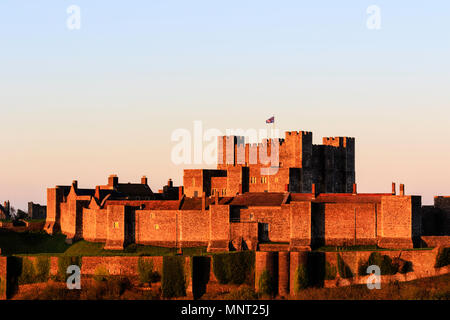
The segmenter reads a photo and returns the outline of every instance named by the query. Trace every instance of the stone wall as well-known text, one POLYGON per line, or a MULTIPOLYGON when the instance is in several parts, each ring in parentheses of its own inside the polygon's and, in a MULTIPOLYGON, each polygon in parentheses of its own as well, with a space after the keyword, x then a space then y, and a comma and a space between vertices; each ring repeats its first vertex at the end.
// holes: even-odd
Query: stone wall
POLYGON ((0 256, 0 300, 4 300, 6 299, 7 287, 7 257, 4 257, 0 256))
POLYGON ((416 206, 418 205, 417 201, 411 196, 383 196, 381 203, 381 238, 379 242, 379 247, 394 248, 413 248, 413 237, 417 235, 417 223, 416 219, 418 219, 416 206))
POLYGON ((179 239, 182 246, 194 246, 207 245, 209 240, 208 236, 210 228, 209 213, 208 211, 194 210, 180 210, 179 213, 179 239))
POLYGON ((421 236, 422 244, 426 247, 437 247, 441 246, 446 247, 450 247, 450 236, 421 236))
POLYGON ((290 235, 290 227, 289 223, 290 213, 289 207, 285 207, 258 207, 244 208, 240 209, 240 221, 256 221, 259 223, 264 223, 268 224, 269 241, 276 242, 289 242, 290 240, 289 233, 290 235))
POLYGON ((255 256, 255 289, 258 293, 259 289, 259 281, 263 272, 267 271, 274 280, 278 279, 278 267, 276 262, 278 256, 278 252, 272 252, 256 251, 255 256))
POLYGON ((149 244, 165 246, 174 246, 176 245, 178 229, 177 231, 178 210, 138 210, 136 213, 136 243, 141 244, 149 244))
POLYGON ((375 204, 371 203, 325 203, 324 206, 317 206, 318 209, 312 213, 316 216, 315 230, 317 233, 312 237, 324 238, 324 244, 334 246, 344 246, 376 244, 376 211, 375 204), (320 212, 323 207, 324 213, 320 212))
POLYGON ((301 249, 302 248, 309 247, 311 244, 311 227, 312 229, 311 220, 311 202, 294 202, 289 205, 289 235, 291 247, 291 250, 301 249))
POLYGON ((119 250, 124 248, 125 234, 125 206, 115 205, 111 205, 107 207, 107 225, 106 234, 107 232, 106 240, 105 249, 110 249, 112 250, 119 249, 119 250))

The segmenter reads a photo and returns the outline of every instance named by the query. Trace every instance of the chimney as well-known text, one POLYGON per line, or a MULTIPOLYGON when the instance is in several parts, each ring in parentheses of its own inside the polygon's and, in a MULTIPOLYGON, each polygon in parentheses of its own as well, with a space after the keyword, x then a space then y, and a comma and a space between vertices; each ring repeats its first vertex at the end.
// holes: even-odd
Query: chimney
POLYGON ((404 184, 400 184, 400 196, 404 196, 405 194, 405 188, 404 184))
POLYGON ((205 211, 206 209, 206 195, 204 191, 202 194, 202 211, 205 211))
POLYGON ((353 189, 352 194, 355 195, 357 194, 357 185, 355 182, 353 185, 353 189))
POLYGON ((316 185, 314 182, 312 185, 312 191, 311 192, 315 198, 316 192, 316 185))
POLYGON ((179 186, 181 187, 178 187, 178 200, 181 200, 183 196, 183 186, 179 186))
POLYGON ((117 175, 110 175, 108 178, 108 186, 111 187, 116 187, 118 184, 118 179, 117 175))
POLYGON ((72 185, 76 191, 78 188, 78 184, 77 180, 73 180, 72 183, 72 185))
POLYGON ((96 186, 95 193, 95 198, 99 200, 100 200, 100 186, 96 186))
POLYGON ((169 187, 173 187, 173 183, 172 179, 169 179, 167 183, 167 184, 169 187))
POLYGON ((392 182, 392 195, 396 195, 396 183, 394 182, 392 182))
POLYGON ((289 192, 289 184, 285 184, 285 192, 289 192))
POLYGON ((141 180, 141 184, 146 185, 148 185, 148 180, 146 176, 142 176, 141 180))

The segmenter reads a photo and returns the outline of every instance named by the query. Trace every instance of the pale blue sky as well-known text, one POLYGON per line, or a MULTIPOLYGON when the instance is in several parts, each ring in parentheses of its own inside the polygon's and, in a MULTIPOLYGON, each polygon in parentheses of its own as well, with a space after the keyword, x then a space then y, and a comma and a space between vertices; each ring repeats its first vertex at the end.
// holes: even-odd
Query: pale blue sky
POLYGON ((433 195, 450 193, 448 164, 450 160, 450 35, 450 4, 446 1, 205 1, 122 1, 23 1, 1 0, 0 7, 0 114, 1 119, 0 200, 10 199, 15 206, 23 208, 28 200, 45 203, 45 188, 78 179, 81 186, 91 187, 105 182, 107 174, 117 173, 123 181, 139 181, 140 175, 147 174, 152 188, 157 190, 170 176, 180 185, 184 166, 176 166, 170 162, 171 134, 177 127, 191 129, 193 120, 203 120, 205 128, 265 128, 264 120, 275 114, 277 127, 283 130, 312 130, 316 144, 325 136, 356 136, 357 156, 357 181, 361 192, 389 192, 391 180, 406 183, 406 192, 425 196, 422 202, 431 203, 433 195), (67 7, 73 3, 81 8, 81 29, 71 31, 66 28, 67 7), (366 26, 368 5, 378 5, 381 10, 381 30, 369 30, 366 26))

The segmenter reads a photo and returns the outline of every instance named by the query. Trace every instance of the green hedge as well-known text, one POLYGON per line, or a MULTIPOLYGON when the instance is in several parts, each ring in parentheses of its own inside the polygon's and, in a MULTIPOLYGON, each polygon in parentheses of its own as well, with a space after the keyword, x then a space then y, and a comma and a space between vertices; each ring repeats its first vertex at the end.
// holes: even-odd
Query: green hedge
POLYGON ((435 268, 438 268, 446 266, 450 264, 450 248, 446 247, 448 248, 441 247, 443 248, 440 248, 436 257, 435 268))
POLYGON ((68 275, 67 272, 67 268, 71 265, 76 265, 80 267, 81 269, 81 261, 82 261, 80 256, 59 256, 58 259, 58 266, 57 279, 60 281, 66 281, 68 275))
POLYGON ((307 288, 309 283, 308 275, 306 266, 302 265, 299 265, 297 269, 295 270, 294 279, 294 293, 298 293, 303 289, 307 288))
POLYGON ((351 270, 347 264, 344 261, 339 253, 337 253, 337 267, 340 277, 345 279, 348 278, 352 278, 353 276, 353 274, 351 270))
POLYGON ((184 266, 184 257, 180 256, 163 256, 163 267, 161 283, 162 296, 166 298, 186 296, 186 278, 184 266))
POLYGON ((100 282, 107 281, 110 276, 110 274, 106 266, 101 264, 97 266, 94 272, 94 278, 95 280, 100 282))
POLYGON ((259 288, 258 293, 262 295, 275 296, 276 294, 276 286, 274 278, 268 270, 263 270, 258 280, 259 288))
POLYGON ((156 271, 153 270, 154 266, 153 265, 153 261, 150 260, 146 261, 143 257, 139 257, 138 262, 138 269, 139 279, 141 283, 151 283, 159 281, 161 278, 160 274, 156 271))
POLYGON ((45 282, 49 279, 50 267, 50 258, 43 256, 38 256, 33 263, 33 261, 26 257, 21 259, 21 270, 19 270, 20 274, 18 281, 19 284, 27 284, 34 283, 45 282))
POLYGON ((42 256, 38 256, 36 259, 35 263, 36 277, 37 282, 44 282, 48 281, 50 272, 50 258, 48 257, 42 256))
POLYGON ((244 251, 240 252, 234 252, 218 254, 213 254, 213 272, 220 284, 225 284, 229 283, 236 284, 241 284, 247 281, 251 281, 254 269, 255 259, 255 253, 252 251, 244 251))
POLYGON ((36 270, 34 264, 31 260, 27 258, 23 258, 22 261, 22 267, 21 272, 19 278, 19 284, 27 284, 36 282, 36 270))
POLYGON ((336 278, 337 272, 336 266, 331 264, 330 263, 326 261, 325 264, 325 274, 324 276, 325 280, 333 280, 336 278))
MULTIPOLYGON (((382 255, 377 252, 372 252, 368 259, 366 263, 360 263, 358 270, 359 275, 367 275, 367 268, 371 265, 375 265, 380 267, 381 275, 391 275, 395 274, 399 271, 405 273, 408 271, 407 269, 399 270, 399 263, 394 263, 390 257, 386 255, 382 255)), ((408 262, 408 269, 410 266, 408 262)))

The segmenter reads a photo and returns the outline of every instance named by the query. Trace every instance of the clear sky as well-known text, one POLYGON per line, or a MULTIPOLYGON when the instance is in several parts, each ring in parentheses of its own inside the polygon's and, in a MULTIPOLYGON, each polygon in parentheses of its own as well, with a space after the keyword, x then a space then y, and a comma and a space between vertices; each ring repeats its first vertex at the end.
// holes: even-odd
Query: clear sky
POLYGON ((450 195, 450 1, 397 1, 203 0, 97 1, 1 0, 0 8, 0 201, 10 199, 13 206, 25 209, 28 201, 46 203, 46 187, 78 180, 81 187, 92 187, 106 182, 108 174, 117 173, 121 181, 139 181, 142 174, 148 175, 151 188, 157 190, 171 177, 177 186, 182 183, 182 169, 192 166, 172 164, 171 159, 171 133, 178 128, 192 129, 194 120, 202 120, 205 128, 264 128, 266 119, 275 114, 279 130, 307 130, 313 132, 315 143, 320 143, 322 136, 354 136, 356 140, 356 178, 359 192, 389 192, 393 181, 406 184, 406 193, 423 195, 423 203, 431 203, 434 195, 450 195), (367 7, 377 5, 381 10, 381 30, 367 29, 367 7), (66 25, 69 5, 77 5, 81 10, 81 29, 69 30, 66 25))

